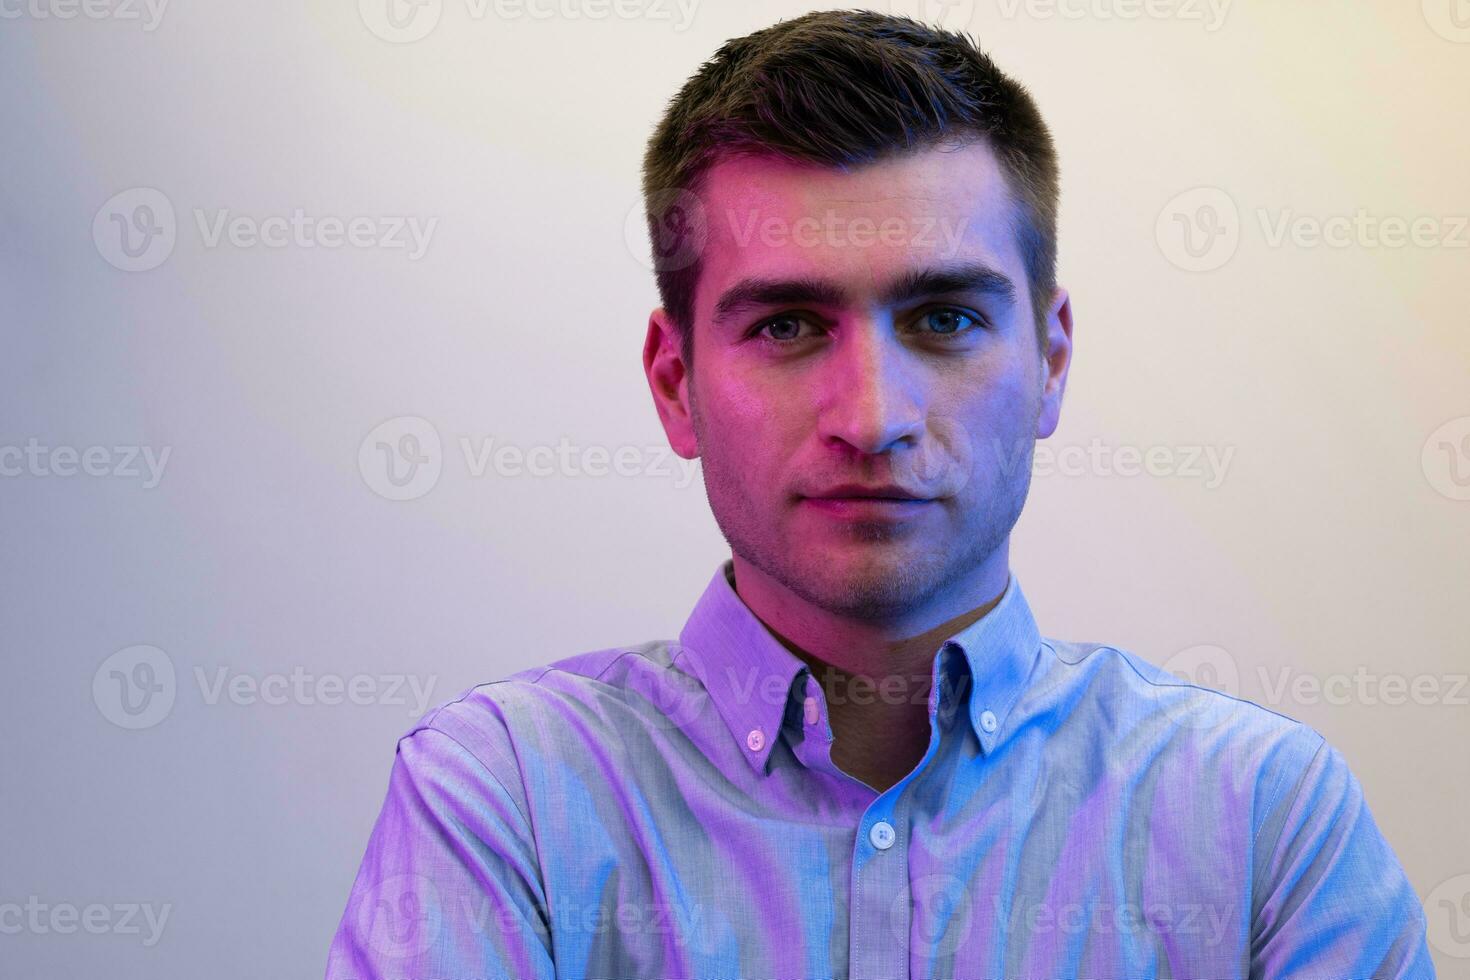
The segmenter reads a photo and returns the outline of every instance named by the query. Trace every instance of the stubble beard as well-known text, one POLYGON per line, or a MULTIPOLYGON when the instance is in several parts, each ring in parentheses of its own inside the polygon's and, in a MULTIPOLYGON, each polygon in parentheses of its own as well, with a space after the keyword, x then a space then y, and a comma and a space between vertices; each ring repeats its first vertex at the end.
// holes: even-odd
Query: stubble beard
MULTIPOLYGON (((764 515, 753 505, 755 498, 742 483, 738 462, 705 450, 710 446, 691 386, 691 416, 700 446, 706 495, 717 524, 732 553, 808 603, 836 616, 863 621, 891 620, 911 615, 936 600, 944 591, 965 581, 1005 543, 1028 497, 1034 441, 1030 442, 1021 465, 996 469, 988 490, 977 497, 959 497, 937 504, 961 515, 961 531, 952 537, 903 543, 913 532, 883 524, 855 523, 846 527, 855 553, 867 552, 869 557, 836 563, 833 553, 794 550, 776 539, 776 515, 764 515)), ((787 499, 773 502, 776 507, 788 507, 787 499)))

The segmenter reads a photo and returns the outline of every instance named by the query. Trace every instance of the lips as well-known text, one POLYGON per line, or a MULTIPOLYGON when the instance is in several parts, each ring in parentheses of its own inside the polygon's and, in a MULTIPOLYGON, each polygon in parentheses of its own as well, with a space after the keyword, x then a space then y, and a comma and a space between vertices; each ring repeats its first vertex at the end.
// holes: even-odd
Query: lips
POLYGON ((808 499, 837 501, 848 500, 868 500, 898 502, 906 501, 915 502, 923 502, 929 499, 893 485, 868 486, 855 484, 844 484, 817 492, 803 495, 808 499))
POLYGON ((898 486, 849 484, 831 487, 802 497, 800 502, 806 509, 843 522, 894 524, 904 524, 927 512, 936 500, 919 496, 898 486))

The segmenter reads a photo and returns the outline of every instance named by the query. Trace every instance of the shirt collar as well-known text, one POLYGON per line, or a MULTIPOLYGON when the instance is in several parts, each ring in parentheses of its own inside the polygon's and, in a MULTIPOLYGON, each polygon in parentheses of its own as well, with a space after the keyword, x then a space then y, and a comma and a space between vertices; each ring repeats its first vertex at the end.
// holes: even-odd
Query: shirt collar
MULTIPOLYGON (((690 655, 690 663, 751 766, 762 774, 781 730, 796 683, 802 681, 794 696, 803 700, 810 669, 772 634, 735 592, 732 561, 726 560, 716 571, 680 633, 679 643, 690 655)), ((948 650, 959 650, 968 666, 969 680, 939 693, 945 697, 968 695, 969 721, 983 750, 989 754, 1006 734, 1006 721, 1031 676, 1041 645, 1040 633, 1016 577, 1012 573, 1000 599, 990 611, 940 645, 936 661, 948 650)), ((945 671, 940 675, 954 677, 954 671, 945 671)))
POLYGON ((716 708, 752 766, 761 773, 779 736, 794 680, 809 672, 804 662, 779 642, 736 593, 733 583, 733 561, 727 560, 717 570, 681 631, 678 643, 691 654, 691 666, 715 703, 716 708))
POLYGON ((1029 682, 1039 656, 1042 638, 1016 576, 1012 572, 1001 598, 989 612, 950 638, 948 644, 961 650, 969 667, 970 682, 969 715, 972 728, 985 754, 990 754, 1007 734, 1006 721, 1029 682))

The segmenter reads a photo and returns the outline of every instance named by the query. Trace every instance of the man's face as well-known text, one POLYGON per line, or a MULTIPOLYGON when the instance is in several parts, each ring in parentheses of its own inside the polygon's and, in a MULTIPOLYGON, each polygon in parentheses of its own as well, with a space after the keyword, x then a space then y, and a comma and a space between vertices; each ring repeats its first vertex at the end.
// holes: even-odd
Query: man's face
MULTIPOLYGON (((1069 350, 1070 309, 1062 292, 1047 314, 1063 344, 1048 359, 1038 340, 1012 221, 1013 198, 991 150, 979 143, 963 148, 930 149, 845 172, 761 157, 726 160, 709 170, 702 196, 708 232, 695 299, 693 373, 664 389, 678 394, 658 406, 675 449, 701 458, 710 506, 734 553, 793 593, 833 613, 866 619, 901 614, 975 582, 979 568, 1000 558, 1028 491, 1034 440, 1054 430, 1069 350)), ((663 381, 677 377, 671 345, 657 345, 653 326, 645 356, 658 400, 655 361, 664 361, 663 381)))

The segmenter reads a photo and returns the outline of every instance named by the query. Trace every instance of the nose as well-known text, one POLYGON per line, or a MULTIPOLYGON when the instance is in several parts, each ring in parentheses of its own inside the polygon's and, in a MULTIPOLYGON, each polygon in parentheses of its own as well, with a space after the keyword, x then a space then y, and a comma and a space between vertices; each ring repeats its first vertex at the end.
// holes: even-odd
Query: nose
POLYGON ((872 317, 841 332, 839 340, 828 353, 818 427, 823 443, 854 454, 874 455, 918 447, 924 431, 924 410, 919 378, 909 355, 880 317, 872 317))

